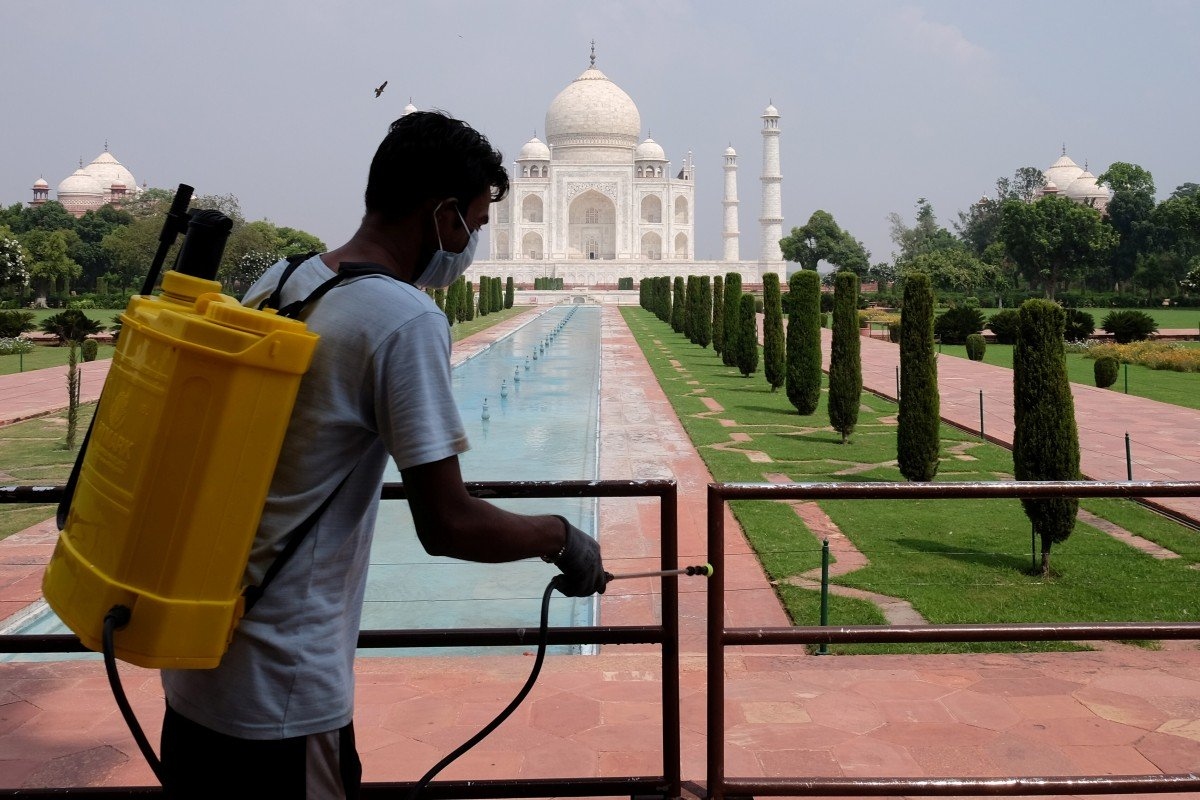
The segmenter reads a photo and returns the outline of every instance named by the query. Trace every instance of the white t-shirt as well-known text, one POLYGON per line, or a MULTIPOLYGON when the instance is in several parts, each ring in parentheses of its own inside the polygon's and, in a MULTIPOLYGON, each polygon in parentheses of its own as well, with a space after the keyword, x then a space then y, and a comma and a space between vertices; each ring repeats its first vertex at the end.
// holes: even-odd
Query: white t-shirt
MULTIPOLYGON (((164 670, 162 677, 168 703, 187 718, 226 735, 255 739, 287 738, 336 729, 349 723, 353 713, 353 664, 372 538, 383 474, 389 454, 400 470, 463 453, 469 446, 451 393, 450 334, 446 318, 426 293, 389 276, 361 276, 344 280, 300 315, 319 338, 311 367, 302 379, 247 570, 246 582, 258 584, 292 531, 329 496, 349 473, 349 479, 253 608, 239 623, 230 647, 218 667, 208 670, 164 670)), ((302 264, 284 284, 281 305, 304 298, 335 273, 315 256, 302 264)), ((275 289, 287 262, 274 264, 246 294, 243 303, 255 307, 275 289)))

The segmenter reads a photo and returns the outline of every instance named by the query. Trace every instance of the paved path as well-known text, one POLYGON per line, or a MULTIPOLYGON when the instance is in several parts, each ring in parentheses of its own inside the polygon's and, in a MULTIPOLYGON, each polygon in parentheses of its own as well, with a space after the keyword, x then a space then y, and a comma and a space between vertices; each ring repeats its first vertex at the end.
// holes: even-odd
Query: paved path
MULTIPOLYGON (((1128 480, 1125 444, 1126 433, 1129 437, 1134 481, 1200 481, 1200 411, 1180 407, 1092 386, 1071 383, 1081 450, 1081 468, 1085 476, 1094 480, 1119 481, 1128 480)), ((938 376, 942 418, 974 433, 980 430, 980 392, 983 396, 983 433, 990 440, 1010 447, 1013 439, 1013 371, 1005 368, 944 355, 938 358, 938 376)), ((864 387, 877 394, 896 399, 899 346, 884 340, 862 337, 861 355, 864 387)), ((1200 525, 1200 498, 1156 498, 1151 503, 1200 525)), ((824 364, 828 368, 830 331, 823 328, 824 364)))
MULTIPOLYGON (((727 776, 977 776, 1177 773, 1200 769, 1200 651, 1186 642, 1154 651, 1114 645, 1102 652, 1017 655, 845 656, 817 658, 772 647, 730 652, 725 658, 727 776)), ((595 657, 550 657, 528 700, 494 734, 441 774, 445 779, 622 776, 661 772, 660 662, 655 651, 607 646, 595 657)), ((0 788, 154 784, 152 777, 116 710, 99 661, 0 664, 0 788)), ((358 661, 356 726, 368 781, 412 780, 494 717, 522 686, 533 660, 522 655, 466 658, 365 658, 358 661)), ((686 563, 705 554, 705 487, 710 479, 615 307, 605 307, 601 423, 601 477, 675 478, 679 483, 680 562, 686 563)), ((682 582, 681 732, 684 786, 705 781, 703 584, 682 582)), ((727 525, 729 624, 772 626, 786 624, 774 595, 736 526, 727 525)), ((645 562, 658 552, 657 508, 650 502, 604 501, 601 516, 606 562, 623 567, 645 562)), ((0 543, 0 600, 28 604, 38 597, 39 575, 56 537, 52 525, 43 524, 0 543)), ((157 742, 163 700, 157 674, 121 663, 123 686, 151 742, 157 742)), ((644 624, 658 613, 652 588, 628 582, 603 596, 601 623, 644 624)))

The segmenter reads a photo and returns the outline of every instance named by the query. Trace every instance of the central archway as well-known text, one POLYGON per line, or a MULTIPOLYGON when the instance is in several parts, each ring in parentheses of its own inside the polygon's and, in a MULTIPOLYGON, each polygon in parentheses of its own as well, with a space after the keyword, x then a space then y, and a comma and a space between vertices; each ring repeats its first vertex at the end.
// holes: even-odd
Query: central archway
POLYGON ((609 198, 594 189, 582 193, 570 203, 568 218, 568 259, 609 260, 615 258, 616 238, 616 204, 609 198))

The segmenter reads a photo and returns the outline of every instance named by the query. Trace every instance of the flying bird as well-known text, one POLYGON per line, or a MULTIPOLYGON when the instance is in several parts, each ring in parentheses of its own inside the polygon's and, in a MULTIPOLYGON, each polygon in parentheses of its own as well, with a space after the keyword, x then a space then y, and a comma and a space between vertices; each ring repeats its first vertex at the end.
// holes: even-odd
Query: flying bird
POLYGON ((383 92, 388 82, 386 79, 381 85, 374 89, 375 97, 378 98, 383 92))

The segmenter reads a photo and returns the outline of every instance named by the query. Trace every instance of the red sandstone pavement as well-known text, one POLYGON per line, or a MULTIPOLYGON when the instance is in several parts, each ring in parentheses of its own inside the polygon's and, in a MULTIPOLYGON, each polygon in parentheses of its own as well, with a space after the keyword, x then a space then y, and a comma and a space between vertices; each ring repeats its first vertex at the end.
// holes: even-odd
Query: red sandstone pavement
MULTIPOLYGON (((1113 645, 1096 652, 1019 655, 844 656, 819 658, 777 648, 746 648, 726 655, 726 773, 728 777, 1131 775, 1200 771, 1200 654, 1191 642, 1156 651, 1113 645)), ((661 773, 660 658, 647 648, 609 646, 596 656, 550 656, 539 682, 523 705, 490 737, 442 773, 442 779, 623 776, 661 773)), ((99 662, 0 663, 0 789, 154 784, 150 773, 117 711, 99 662)), ((533 660, 524 656, 365 658, 359 660, 356 723, 367 781, 412 780, 490 720, 522 686, 533 660)), ((705 486, 711 481, 614 306, 603 308, 602 479, 675 478, 679 485, 680 562, 705 558, 705 486)), ((704 584, 682 581, 682 768, 686 786, 704 783, 704 584)), ((652 501, 604 500, 600 512, 606 561, 613 572, 649 563, 657 553, 657 507, 652 501)), ((786 625, 771 589, 735 525, 727 524, 729 625, 786 625)), ((44 524, 0 542, 0 599, 22 606, 37 600, 40 573, 54 541, 53 525, 44 524)), ((601 604, 601 624, 647 624, 659 608, 651 585, 615 584, 601 604)), ((155 672, 120 664, 125 690, 149 738, 156 743, 163 700, 155 672)), ((461 356, 479 341, 455 347, 461 356)))

